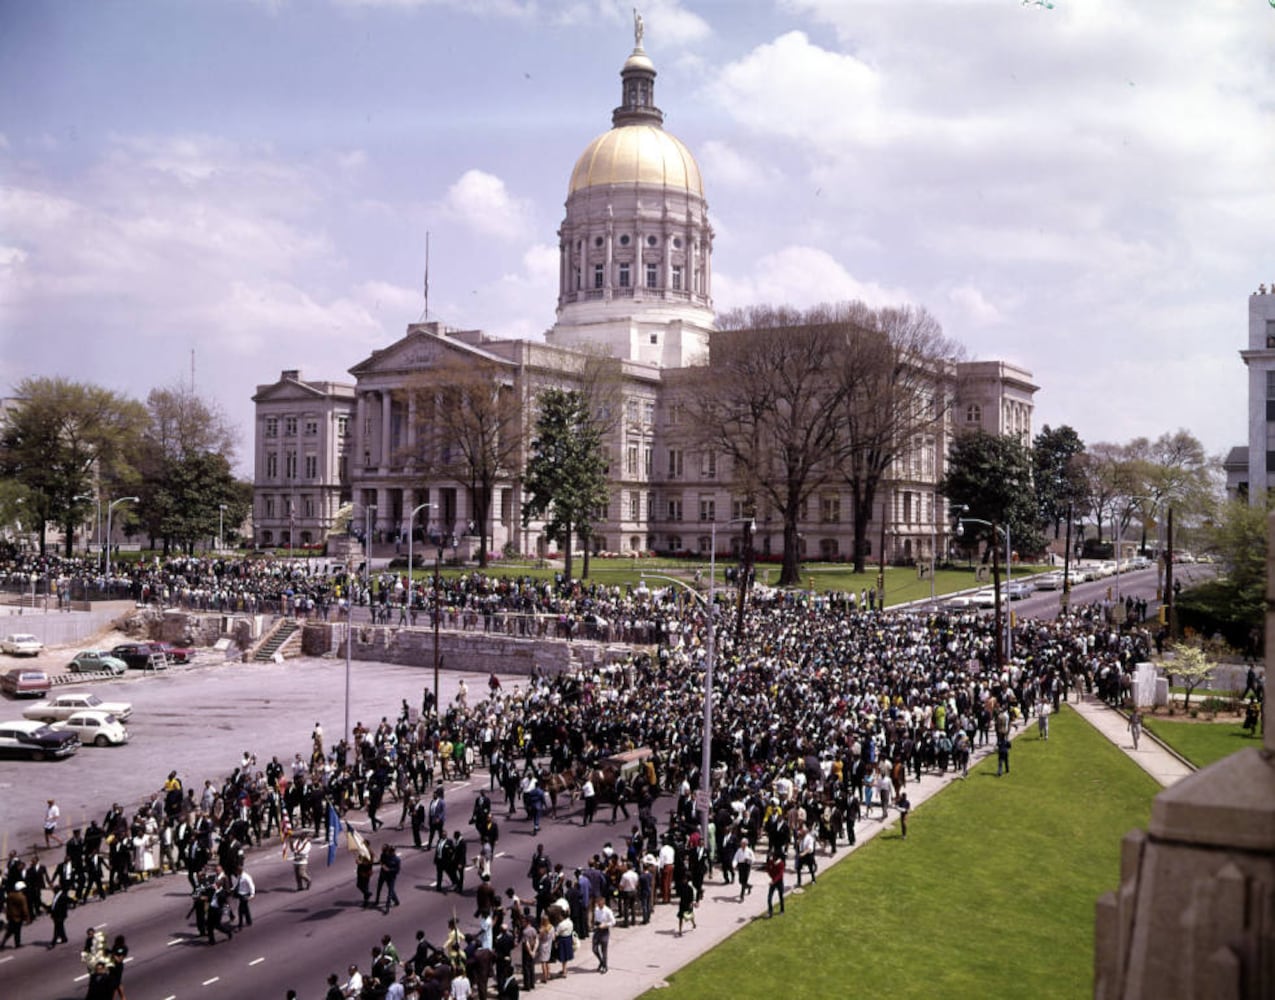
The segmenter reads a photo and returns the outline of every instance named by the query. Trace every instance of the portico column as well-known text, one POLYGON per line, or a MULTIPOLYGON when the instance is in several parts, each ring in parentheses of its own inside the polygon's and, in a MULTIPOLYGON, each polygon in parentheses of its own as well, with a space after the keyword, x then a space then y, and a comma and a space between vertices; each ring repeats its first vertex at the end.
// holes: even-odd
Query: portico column
POLYGON ((391 462, 391 431, 392 409, 392 392, 387 389, 381 391, 382 400, 381 435, 381 454, 380 463, 382 472, 388 472, 391 462))
POLYGON ((373 521, 374 530, 386 531, 391 529, 393 516, 390 497, 390 491, 388 487, 381 486, 376 489, 377 505, 373 521))
POLYGON ((351 466, 357 464, 361 465, 363 453, 369 451, 370 447, 367 431, 367 392, 358 392, 356 399, 356 424, 355 435, 356 449, 352 449, 351 460, 351 466))
POLYGON ((417 399, 415 392, 410 392, 408 397, 407 432, 408 464, 414 466, 416 461, 417 399))

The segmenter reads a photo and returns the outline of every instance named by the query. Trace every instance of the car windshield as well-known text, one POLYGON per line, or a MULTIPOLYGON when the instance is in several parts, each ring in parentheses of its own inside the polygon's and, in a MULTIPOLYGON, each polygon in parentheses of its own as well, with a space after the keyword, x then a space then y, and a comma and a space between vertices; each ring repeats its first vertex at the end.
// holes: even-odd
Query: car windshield
POLYGON ((31 731, 29 735, 32 737, 39 737, 55 735, 57 734, 49 725, 41 725, 31 731))
POLYGON ((98 706, 104 703, 96 695, 91 694, 84 696, 84 704, 92 706, 98 706))

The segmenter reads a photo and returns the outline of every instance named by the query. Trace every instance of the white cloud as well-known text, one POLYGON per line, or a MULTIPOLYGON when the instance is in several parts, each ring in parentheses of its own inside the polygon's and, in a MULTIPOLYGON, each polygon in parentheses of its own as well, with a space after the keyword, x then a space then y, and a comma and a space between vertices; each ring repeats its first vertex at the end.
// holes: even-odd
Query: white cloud
POLYGON ((483 235, 509 240, 525 240, 531 231, 531 206, 525 201, 512 197, 502 179, 474 168, 463 174, 449 189, 440 206, 443 215, 483 235))
POLYGON ((759 189, 775 183, 779 180, 779 171, 771 164, 759 158, 751 156, 727 142, 710 139, 699 148, 697 158, 703 175, 709 178, 713 187, 726 186, 744 189, 759 189))
POLYGON ((789 246, 759 259, 750 274, 729 276, 719 272, 714 275, 714 298, 718 309, 731 309, 756 304, 786 305, 801 308, 829 302, 860 300, 872 306, 895 305, 911 301, 905 290, 883 287, 876 282, 857 278, 830 254, 821 249, 804 246, 789 246))
POLYGON ((986 298, 980 290, 970 285, 964 285, 951 289, 947 298, 964 313, 972 322, 984 325, 998 323, 1003 319, 1000 309, 986 298))

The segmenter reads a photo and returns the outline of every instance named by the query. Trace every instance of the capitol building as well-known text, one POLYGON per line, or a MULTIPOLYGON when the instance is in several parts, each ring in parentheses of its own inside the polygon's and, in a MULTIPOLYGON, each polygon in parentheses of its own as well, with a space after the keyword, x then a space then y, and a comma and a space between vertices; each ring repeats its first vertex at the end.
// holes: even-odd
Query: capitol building
MULTIPOLYGON (((742 500, 734 491, 727 461, 694 443, 675 372, 711 362, 713 234, 703 175, 688 146, 665 129, 655 97, 656 69, 639 35, 620 72, 622 95, 609 129, 588 143, 570 171, 559 245, 557 320, 542 340, 508 339, 431 322, 409 323, 403 336, 349 367, 353 381, 308 381, 300 369, 284 371, 278 381, 258 386, 255 397, 253 541, 261 547, 316 545, 324 540, 342 503, 353 503, 352 530, 385 541, 442 534, 461 559, 472 557, 483 534, 489 551, 547 555, 555 550, 536 521, 523 525, 521 480, 537 394, 545 388, 577 386, 592 360, 610 358, 615 412, 607 423, 610 497, 589 538, 572 547, 599 552, 708 553, 714 537, 720 555, 740 551, 742 500), (520 403, 520 450, 491 492, 486 518, 476 516, 472 483, 421 460, 439 400, 429 389, 429 371, 461 365, 495 372, 502 390, 520 403)), ((951 435, 970 428, 1031 439, 1034 392, 1031 373, 1004 361, 954 362, 934 374, 949 405, 944 420, 909 448, 879 491, 874 523, 867 530, 876 560, 883 537, 889 561, 928 561, 931 551, 945 552, 950 526, 937 487, 951 435)), ((848 492, 830 483, 802 512, 801 557, 835 559, 851 556, 853 533, 848 492)), ((782 551, 782 521, 760 509, 752 544, 762 558, 782 551)))

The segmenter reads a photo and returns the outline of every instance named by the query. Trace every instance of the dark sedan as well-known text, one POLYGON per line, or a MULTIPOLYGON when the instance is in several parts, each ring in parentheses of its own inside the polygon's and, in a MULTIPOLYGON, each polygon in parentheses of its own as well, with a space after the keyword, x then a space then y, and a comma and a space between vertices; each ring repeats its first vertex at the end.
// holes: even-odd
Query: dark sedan
POLYGON ((77 734, 58 731, 45 724, 31 719, 0 722, 0 755, 24 757, 39 761, 66 758, 76 753, 81 744, 77 734))

